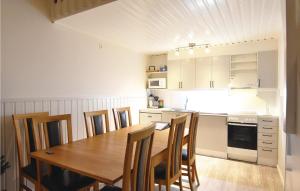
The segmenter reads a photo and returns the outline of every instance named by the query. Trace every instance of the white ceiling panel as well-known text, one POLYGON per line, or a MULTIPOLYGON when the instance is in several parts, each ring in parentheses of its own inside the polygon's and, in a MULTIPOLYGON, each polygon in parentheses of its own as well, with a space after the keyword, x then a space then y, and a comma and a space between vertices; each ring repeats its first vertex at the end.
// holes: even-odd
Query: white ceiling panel
POLYGON ((99 38, 140 52, 151 53, 165 52, 180 46, 186 46, 189 42, 215 44, 220 44, 231 43, 277 37, 280 31, 281 23, 280 0, 119 0, 69 17, 68 17, 57 22, 80 31, 90 34, 99 38))

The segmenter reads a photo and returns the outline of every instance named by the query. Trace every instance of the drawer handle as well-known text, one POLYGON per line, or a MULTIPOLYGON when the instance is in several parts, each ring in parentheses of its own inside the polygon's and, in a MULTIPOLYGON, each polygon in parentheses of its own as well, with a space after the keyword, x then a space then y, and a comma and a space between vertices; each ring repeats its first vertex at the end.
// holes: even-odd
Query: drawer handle
POLYGON ((274 129, 271 127, 263 127, 263 129, 274 129))
POLYGON ((263 144, 273 144, 268 142, 267 142, 263 142, 263 144))
POLYGON ((272 150, 266 149, 262 149, 263 151, 272 152, 272 150))
POLYGON ((272 135, 267 135, 263 134, 262 136, 267 137, 272 137, 272 135))
POLYGON ((261 120, 264 122, 274 122, 271 120, 261 120))
POLYGON ((149 115, 148 117, 151 118, 153 117, 149 115))

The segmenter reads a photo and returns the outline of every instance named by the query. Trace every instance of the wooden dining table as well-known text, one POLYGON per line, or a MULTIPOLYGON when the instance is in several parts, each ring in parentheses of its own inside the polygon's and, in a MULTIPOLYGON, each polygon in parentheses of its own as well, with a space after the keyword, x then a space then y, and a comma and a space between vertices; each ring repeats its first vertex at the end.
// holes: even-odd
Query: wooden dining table
MULTIPOLYGON (((125 154, 128 133, 138 130, 144 127, 143 125, 136 125, 125 128, 89 138, 72 142, 64 145, 56 146, 51 148, 51 155, 44 150, 37 151, 32 153, 31 156, 37 160, 38 178, 37 176, 38 184, 38 188, 41 188, 41 179, 39 171, 41 163, 44 163, 57 166, 80 174, 86 176, 93 178, 98 181, 110 185, 112 185, 122 179, 125 154)), ((156 130, 154 136, 152 152, 151 173, 150 190, 154 190, 154 167, 158 165, 163 160, 166 158, 169 129, 161 130, 160 131, 156 130)), ((188 132, 187 128, 184 135, 184 143, 187 143, 188 132)))

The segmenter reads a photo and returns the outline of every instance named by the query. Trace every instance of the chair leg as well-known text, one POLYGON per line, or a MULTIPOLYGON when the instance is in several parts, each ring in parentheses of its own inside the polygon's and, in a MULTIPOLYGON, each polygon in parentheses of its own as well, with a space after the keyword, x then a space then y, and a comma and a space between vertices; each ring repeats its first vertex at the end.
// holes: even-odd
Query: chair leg
POLYGON ((99 189, 99 182, 96 182, 94 186, 93 185, 93 189, 94 191, 98 191, 99 189))
POLYGON ((159 191, 161 191, 161 184, 159 182, 158 187, 159 185, 159 191))
POLYGON ((188 177, 190 186, 190 190, 193 191, 194 190, 193 186, 192 175, 192 170, 190 165, 188 165, 188 177))
POLYGON ((181 177, 180 175, 179 180, 180 191, 183 191, 182 180, 182 175, 181 177))
POLYGON ((197 171, 196 164, 196 160, 193 165, 194 166, 193 170, 194 168, 194 172, 196 176, 197 184, 199 187, 200 183, 197 171))
POLYGON ((166 185, 166 191, 171 191, 170 186, 170 184, 166 184, 165 187, 166 185))

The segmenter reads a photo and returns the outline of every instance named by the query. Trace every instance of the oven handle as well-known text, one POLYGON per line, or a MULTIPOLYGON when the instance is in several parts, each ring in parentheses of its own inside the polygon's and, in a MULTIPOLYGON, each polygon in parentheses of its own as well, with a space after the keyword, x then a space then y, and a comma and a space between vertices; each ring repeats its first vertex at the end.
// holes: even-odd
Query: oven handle
POLYGON ((257 125, 255 124, 249 124, 235 123, 228 123, 228 125, 238 126, 247 127, 257 127, 257 125))

